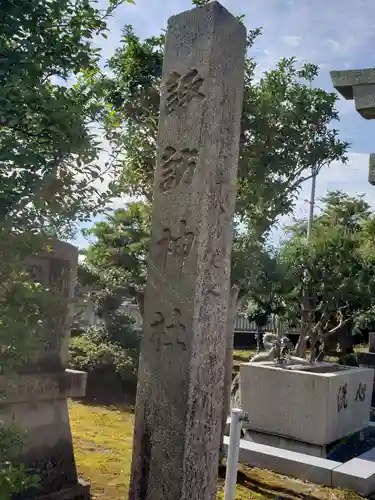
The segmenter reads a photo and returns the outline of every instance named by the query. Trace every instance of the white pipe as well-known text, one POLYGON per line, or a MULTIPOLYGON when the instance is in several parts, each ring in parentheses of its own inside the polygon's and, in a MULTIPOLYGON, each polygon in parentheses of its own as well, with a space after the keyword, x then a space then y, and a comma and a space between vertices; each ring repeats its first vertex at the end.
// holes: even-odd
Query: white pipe
POLYGON ((235 500, 237 477, 237 472, 239 455, 241 431, 243 416, 243 412, 241 409, 235 408, 231 412, 231 418, 229 442, 227 457, 226 477, 225 481, 224 500, 235 500))

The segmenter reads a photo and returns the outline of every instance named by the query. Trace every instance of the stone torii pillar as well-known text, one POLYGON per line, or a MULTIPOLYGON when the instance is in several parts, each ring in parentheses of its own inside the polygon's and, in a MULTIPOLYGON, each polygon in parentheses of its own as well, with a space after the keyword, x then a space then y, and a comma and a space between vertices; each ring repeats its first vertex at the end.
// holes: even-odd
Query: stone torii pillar
MULTIPOLYGON (((367 69, 332 71, 330 73, 334 88, 347 100, 354 100, 356 109, 363 118, 370 120, 375 118, 375 68, 369 68, 367 69)), ((369 160, 369 175, 368 179, 370 184, 375 185, 375 153, 371 153, 369 160)))
MULTIPOLYGON (((356 109, 363 118, 370 120, 375 118, 375 68, 368 69, 335 71, 330 72, 334 88, 345 98, 349 100, 354 99, 356 109)), ((357 359, 360 367, 364 367, 375 368, 375 352, 373 352, 373 345, 369 345, 369 352, 358 353, 357 359)), ((371 185, 375 185, 375 153, 369 154, 369 173, 368 180, 371 185)), ((372 401, 371 406, 375 406, 375 377, 372 392, 372 401)))

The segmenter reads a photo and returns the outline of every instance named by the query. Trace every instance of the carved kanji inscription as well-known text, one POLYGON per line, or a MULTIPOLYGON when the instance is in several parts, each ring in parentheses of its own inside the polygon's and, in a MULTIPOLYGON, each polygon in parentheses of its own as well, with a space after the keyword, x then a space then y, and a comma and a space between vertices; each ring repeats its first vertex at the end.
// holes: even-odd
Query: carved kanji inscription
POLYGON ((205 94, 201 90, 204 80, 196 69, 190 69, 185 75, 181 75, 177 72, 172 72, 169 77, 166 84, 167 90, 166 108, 168 115, 177 109, 177 108, 186 107, 188 103, 194 99, 201 101, 205 98, 205 94))
POLYGON ((181 321, 181 310, 174 308, 168 318, 162 312, 155 312, 153 321, 150 324, 152 330, 151 341, 156 342, 156 350, 159 352, 162 347, 177 345, 181 347, 186 352, 186 327, 181 321))
POLYGON ((178 151, 172 147, 167 147, 164 151, 161 159, 159 188, 162 193, 165 193, 175 188, 182 182, 187 184, 191 184, 197 161, 198 150, 194 149, 185 148, 178 151))
POLYGON ((363 384, 361 381, 360 383, 357 390, 355 398, 355 401, 364 401, 366 397, 366 384, 363 384))
POLYGON ((220 279, 221 271, 223 264, 223 256, 221 250, 218 248, 214 248, 208 252, 208 267, 210 275, 210 280, 211 282, 207 292, 217 297, 220 295, 220 279))
POLYGON ((185 220, 181 220, 179 224, 178 230, 176 235, 173 235, 169 228, 164 229, 161 239, 158 241, 159 253, 162 259, 162 266, 164 270, 169 256, 178 260, 180 265, 178 266, 182 269, 186 258, 190 255, 195 239, 195 234, 189 229, 185 220))

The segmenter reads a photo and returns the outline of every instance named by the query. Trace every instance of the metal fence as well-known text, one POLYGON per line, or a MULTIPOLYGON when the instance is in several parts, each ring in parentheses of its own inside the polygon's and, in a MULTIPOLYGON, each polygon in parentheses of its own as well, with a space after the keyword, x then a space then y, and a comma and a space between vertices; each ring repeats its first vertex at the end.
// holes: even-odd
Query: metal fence
MULTIPOLYGON (((235 319, 234 332, 237 333, 251 333, 255 334, 257 331, 256 322, 248 320, 246 313, 238 312, 235 319)), ((103 320, 102 320, 96 316, 94 304, 86 303, 81 313, 82 315, 82 321, 88 326, 103 324, 103 320)), ((132 315, 135 321, 134 327, 138 329, 142 329, 142 317, 136 304, 124 303, 122 307, 122 310, 132 315)), ((272 331, 272 323, 270 319, 265 327, 263 331, 272 331)), ((287 331, 290 333, 298 333, 295 329, 287 331)))
MULTIPOLYGON (((257 331, 256 323, 253 321, 250 322, 247 317, 246 313, 242 313, 238 312, 236 316, 235 321, 234 331, 239 333, 242 332, 247 332, 256 333, 257 331)), ((299 330, 296 328, 290 328, 284 327, 283 329, 285 334, 298 334, 299 330)), ((271 332, 273 330, 272 326, 272 322, 273 321, 269 320, 266 325, 263 329, 263 331, 271 332)))

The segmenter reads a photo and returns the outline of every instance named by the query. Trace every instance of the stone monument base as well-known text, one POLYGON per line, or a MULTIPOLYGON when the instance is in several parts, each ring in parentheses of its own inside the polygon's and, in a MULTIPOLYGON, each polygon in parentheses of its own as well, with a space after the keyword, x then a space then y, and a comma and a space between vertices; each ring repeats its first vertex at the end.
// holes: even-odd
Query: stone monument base
POLYGON ((82 480, 78 480, 78 483, 74 486, 69 487, 59 491, 47 494, 26 497, 22 497, 23 500, 90 500, 90 483, 82 480))
POLYGON ((247 429, 244 429, 244 440, 251 442, 291 451, 322 458, 327 458, 327 450, 330 446, 321 445, 317 445, 296 440, 286 437, 258 432, 247 429))
MULTIPOLYGON (((375 367, 375 352, 359 352, 357 355, 357 361, 360 367, 363 368, 370 368, 374 369, 375 367)), ((373 385, 371 389, 372 398, 371 403, 371 407, 375 407, 375 371, 374 374, 374 381, 373 385)), ((370 334, 370 339, 375 335, 371 334, 370 334)))
MULTIPOLYGON (((299 453, 322 458, 327 458, 328 455, 334 443, 327 445, 317 445, 301 441, 291 438, 263 432, 252 431, 247 423, 244 421, 242 425, 242 430, 241 439, 254 443, 299 453)), ((229 415, 228 417, 223 435, 229 436, 230 432, 231 418, 229 415)))
POLYGON ((26 432, 24 448, 17 460, 34 473, 40 476, 41 481, 37 488, 15 496, 16 500, 53 500, 71 500, 88 498, 89 484, 79 484, 75 463, 67 402, 67 397, 81 397, 85 396, 87 373, 71 370, 66 370, 61 372, 51 373, 4 375, 0 377, 0 392, 4 396, 0 401, 0 420, 7 426, 15 425, 19 429, 26 432))

